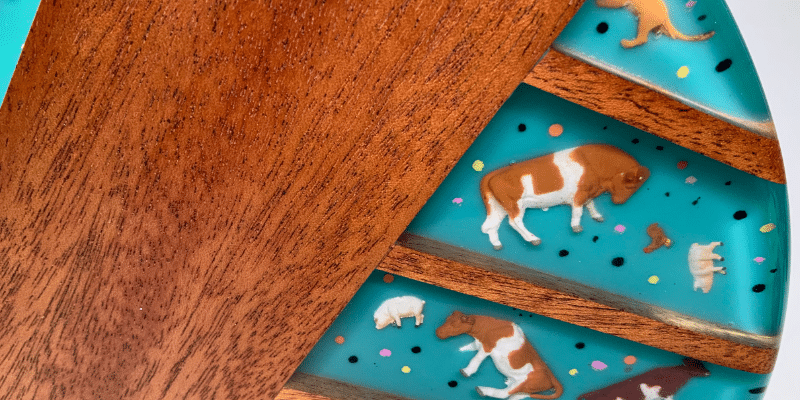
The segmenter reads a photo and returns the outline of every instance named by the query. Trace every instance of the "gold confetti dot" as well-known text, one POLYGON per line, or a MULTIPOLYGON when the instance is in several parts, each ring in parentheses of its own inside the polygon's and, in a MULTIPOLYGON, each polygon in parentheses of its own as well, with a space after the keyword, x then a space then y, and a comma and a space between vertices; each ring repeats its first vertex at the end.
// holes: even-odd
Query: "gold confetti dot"
POLYGON ((474 170, 480 172, 484 168, 484 164, 481 160, 477 160, 473 162, 472 167, 474 170))
POLYGON ((394 279, 394 276, 390 274, 385 274, 383 278, 383 281, 386 283, 392 283, 394 279))
POLYGON ((411 369, 409 368, 411 367, 406 366, 402 367, 401 371, 404 373, 410 373, 411 369))
POLYGON ((689 69, 687 66, 683 66, 679 68, 677 72, 677 76, 680 78, 685 78, 689 73, 689 69))
POLYGON ((578 374, 578 370, 576 369, 571 369, 569 372, 570 375, 573 376, 577 375, 578 374))
POLYGON ((776 225, 773 223, 769 223, 763 226, 759 229, 762 233, 766 233, 770 232, 776 228, 776 225))
POLYGON ((559 124, 552 124, 548 129, 548 131, 549 135, 553 137, 557 137, 561 135, 563 132, 563 126, 559 124))
POLYGON ((648 283, 656 285, 659 281, 659 277, 655 275, 652 276, 648 278, 648 283))
POLYGON ((342 336, 338 336, 334 339, 335 343, 342 345, 345 341, 345 338, 342 336))

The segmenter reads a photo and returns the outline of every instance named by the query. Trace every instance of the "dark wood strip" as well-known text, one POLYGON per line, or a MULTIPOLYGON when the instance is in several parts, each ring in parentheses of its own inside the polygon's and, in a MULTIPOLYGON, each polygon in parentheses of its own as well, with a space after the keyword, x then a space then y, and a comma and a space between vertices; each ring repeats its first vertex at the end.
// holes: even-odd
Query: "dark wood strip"
POLYGON ((13 399, 236 398, 272 398, 281 387, 488 121, 549 46, 582 2, 550 0, 432 2, 423 0, 366 2, 296 0, 256 2, 66 0, 41 4, 0 113, 0 394, 13 399))
POLYGON ((506 272, 495 271, 442 257, 397 244, 377 268, 383 271, 516 308, 672 352, 720 365, 754 373, 767 373, 772 370, 777 352, 775 347, 756 347, 696 332, 692 330, 668 324, 598 302, 591 298, 582 298, 562 291, 551 289, 531 281, 529 277, 515 277, 506 272))
POLYGON ((284 388, 279 394, 277 400, 324 400, 328 399, 345 400, 408 400, 407 398, 376 390, 337 381, 330 379, 302 373, 295 373, 286 384, 284 388))
POLYGON ((785 171, 778 141, 739 127, 685 105, 664 95, 558 52, 552 49, 523 81, 528 84, 615 119, 746 172, 777 183, 786 183, 785 171))

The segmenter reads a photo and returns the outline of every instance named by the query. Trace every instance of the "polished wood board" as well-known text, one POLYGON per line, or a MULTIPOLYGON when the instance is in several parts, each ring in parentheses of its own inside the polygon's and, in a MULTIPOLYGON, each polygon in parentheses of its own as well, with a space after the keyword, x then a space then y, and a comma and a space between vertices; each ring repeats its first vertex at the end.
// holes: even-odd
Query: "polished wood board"
POLYGON ((786 183, 785 171, 778 141, 747 130, 685 105, 665 95, 646 87, 619 77, 554 50, 550 50, 523 81, 528 84, 587 108, 600 113, 741 170, 773 182, 786 183))
POLYGON ((495 112, 534 65, 580 5, 581 1, 531 0, 512 3, 475 0, 445 3, 384 1, 376 5, 342 2, 215 3, 166 1, 125 3, 105 0, 42 2, 0 113, 0 323, 0 393, 10 398, 272 398, 495 112))

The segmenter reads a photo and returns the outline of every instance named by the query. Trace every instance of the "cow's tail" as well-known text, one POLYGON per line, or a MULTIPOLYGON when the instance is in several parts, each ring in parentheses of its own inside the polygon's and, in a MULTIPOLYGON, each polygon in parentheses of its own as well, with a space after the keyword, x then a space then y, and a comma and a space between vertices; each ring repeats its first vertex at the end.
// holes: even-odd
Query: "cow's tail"
POLYGON ((481 197, 483 200, 486 210, 487 215, 491 214, 492 209, 490 202, 491 190, 489 186, 489 182, 492 176, 494 176, 494 171, 483 176, 480 182, 480 187, 481 197))
POLYGON ((710 31, 702 34, 694 35, 687 35, 681 32, 676 28, 672 24, 668 19, 664 25, 664 29, 669 37, 676 39, 687 41, 700 41, 708 39, 715 35, 715 31, 710 31))
POLYGON ((542 399, 555 399, 559 397, 563 394, 563 387, 557 379, 549 368, 545 368, 547 374, 550 380, 553 385, 555 390, 552 394, 548 395, 532 394, 530 396, 531 398, 542 399))

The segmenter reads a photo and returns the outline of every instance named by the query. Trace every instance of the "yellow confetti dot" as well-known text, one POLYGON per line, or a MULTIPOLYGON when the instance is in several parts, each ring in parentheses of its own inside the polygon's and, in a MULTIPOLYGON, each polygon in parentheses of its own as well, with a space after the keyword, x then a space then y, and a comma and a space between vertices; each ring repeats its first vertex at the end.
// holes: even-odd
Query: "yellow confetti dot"
POLYGON ((654 275, 648 278, 648 280, 649 283, 654 285, 658 283, 660 279, 659 278, 658 276, 654 275))
POLYGON ((410 373, 411 369, 409 368, 411 367, 406 366, 402 367, 401 371, 404 373, 410 373))
POLYGON ((683 66, 679 68, 677 72, 677 76, 680 78, 685 78, 689 73, 689 69, 687 66, 683 66))
POLYGON ((571 369, 569 372, 570 375, 573 376, 577 375, 578 374, 578 370, 576 369, 571 369))
POLYGON ((760 230, 762 233, 766 233, 770 232, 776 228, 776 225, 773 223, 768 223, 760 228, 760 230))
POLYGON ((564 129, 562 125, 558 124, 552 124, 548 129, 548 131, 549 135, 553 137, 557 137, 561 135, 562 134, 564 129))
POLYGON ((476 171, 480 172, 484 168, 484 164, 481 160, 477 160, 472 164, 472 168, 476 171))

